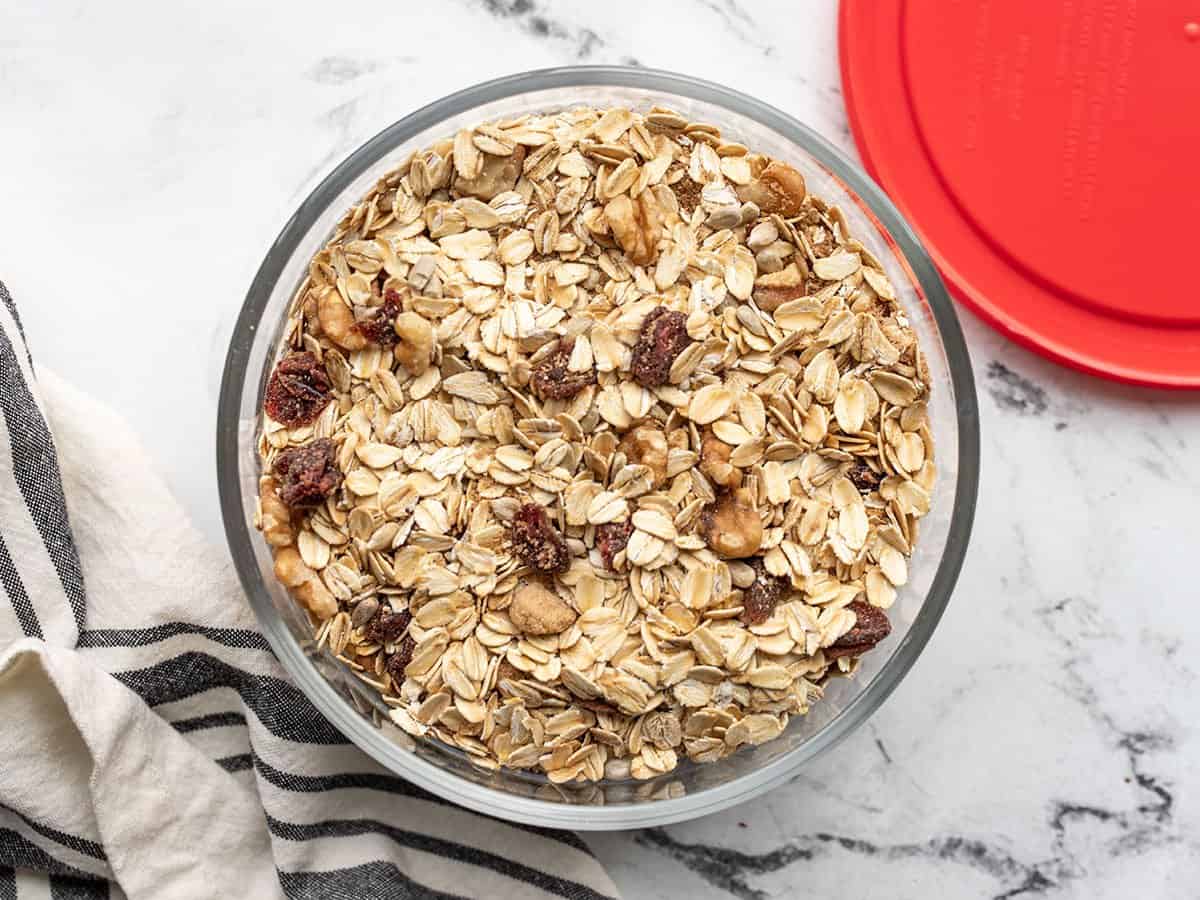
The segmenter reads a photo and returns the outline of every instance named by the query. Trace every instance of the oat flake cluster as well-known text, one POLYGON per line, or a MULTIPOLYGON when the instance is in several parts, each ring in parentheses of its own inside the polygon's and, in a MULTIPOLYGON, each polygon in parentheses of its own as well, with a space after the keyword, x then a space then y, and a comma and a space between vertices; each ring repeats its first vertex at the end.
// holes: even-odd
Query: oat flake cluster
POLYGON ((881 639, 936 477, 925 407, 929 379, 912 329, 879 262, 848 233, 842 212, 807 194, 802 174, 669 110, 581 109, 479 125, 414 155, 345 215, 297 294, 264 402, 259 526, 274 550, 276 575, 313 617, 317 638, 383 696, 400 728, 463 749, 478 765, 541 769, 553 782, 654 777, 687 758, 704 763, 773 738, 820 697, 826 678, 846 672, 881 639))

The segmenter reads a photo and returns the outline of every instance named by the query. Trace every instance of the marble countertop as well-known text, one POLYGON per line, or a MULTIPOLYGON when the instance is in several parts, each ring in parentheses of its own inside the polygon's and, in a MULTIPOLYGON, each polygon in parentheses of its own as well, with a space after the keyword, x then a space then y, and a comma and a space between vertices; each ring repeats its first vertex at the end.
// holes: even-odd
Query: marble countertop
MULTIPOLYGON (((1190 566, 1200 555, 1199 397, 1119 387, 1061 369, 1010 344, 963 312, 982 408, 983 476, 972 548, 949 611, 917 666, 867 726, 771 796, 686 825, 588 837, 630 900, 843 896, 856 898, 1193 897, 1200 881, 1199 771, 1200 580, 1190 566)), ((480 80, 525 69, 577 63, 620 63, 678 70, 727 84, 787 110, 854 155, 837 82, 835 0, 682 0, 678 3, 461 0, 421 4, 357 4, 237 2, 92 4, 62 0, 18 0, 0 5, 0 273, 18 301, 36 358, 116 407, 139 429, 176 492, 212 539, 221 542, 212 448, 216 396, 225 347, 246 288, 272 237, 313 185, 356 145, 417 106, 480 80)))

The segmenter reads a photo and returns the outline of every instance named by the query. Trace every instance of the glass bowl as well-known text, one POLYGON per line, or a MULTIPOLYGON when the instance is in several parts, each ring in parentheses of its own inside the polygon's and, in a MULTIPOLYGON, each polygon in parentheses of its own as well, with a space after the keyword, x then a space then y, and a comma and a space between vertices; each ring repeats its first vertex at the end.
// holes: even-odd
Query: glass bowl
POLYGON ((582 67, 544 70, 497 79, 446 97, 394 123, 351 154, 304 201, 272 245, 250 288, 230 344, 221 389, 217 429, 218 480, 225 528, 238 573, 268 641, 299 687, 336 728, 383 765, 417 785, 465 807, 512 821, 573 829, 598 830, 643 827, 695 818, 749 799, 793 777, 809 761, 856 730, 898 685, 929 639, 949 599, 964 558, 976 501, 979 448, 976 396, 967 351, 953 307, 930 258, 894 206, 868 176, 815 133, 781 111, 722 86, 671 73, 623 67, 582 67), (830 679, 825 697, 775 740, 708 765, 683 762, 676 770, 650 781, 558 786, 539 775, 514 770, 486 771, 471 764, 464 754, 435 742, 415 741, 390 723, 382 700, 325 651, 315 651, 307 617, 273 578, 270 550, 252 526, 259 473, 256 438, 261 400, 289 303, 306 273, 308 261, 333 232, 336 223, 379 177, 417 150, 478 122, 580 105, 622 105, 644 111, 655 104, 673 108, 691 119, 719 125, 724 136, 796 166, 805 175, 811 192, 843 208, 853 233, 883 263, 919 335, 933 380, 929 411, 940 475, 911 566, 912 578, 888 613, 894 629, 886 642, 864 657, 854 677, 830 679))

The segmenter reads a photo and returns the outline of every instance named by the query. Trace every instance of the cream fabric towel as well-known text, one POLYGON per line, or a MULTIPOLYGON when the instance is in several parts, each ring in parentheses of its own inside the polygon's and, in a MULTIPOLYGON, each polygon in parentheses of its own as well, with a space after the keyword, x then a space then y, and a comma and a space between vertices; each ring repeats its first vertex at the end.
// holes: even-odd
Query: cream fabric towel
POLYGON ((0 900, 13 897, 210 898, 615 898, 615 886, 575 834, 501 823, 455 807, 394 776, 345 740, 291 684, 260 634, 230 565, 192 527, 128 427, 110 411, 42 369, 35 374, 11 299, 0 283, 0 900))

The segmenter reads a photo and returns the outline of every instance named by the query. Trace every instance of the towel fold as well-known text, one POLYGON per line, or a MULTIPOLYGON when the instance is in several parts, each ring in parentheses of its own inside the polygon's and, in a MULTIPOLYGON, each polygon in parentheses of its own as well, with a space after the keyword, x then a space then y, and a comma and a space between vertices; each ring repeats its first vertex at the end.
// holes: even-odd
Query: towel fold
POLYGON ((503 823, 456 807, 384 770, 327 723, 288 678, 260 634, 230 565, 192 527, 128 427, 114 414, 41 368, 35 373, 12 298, 0 283, 0 900, 13 897, 250 898, 600 898, 617 896, 613 884, 582 841, 572 833, 503 823))

